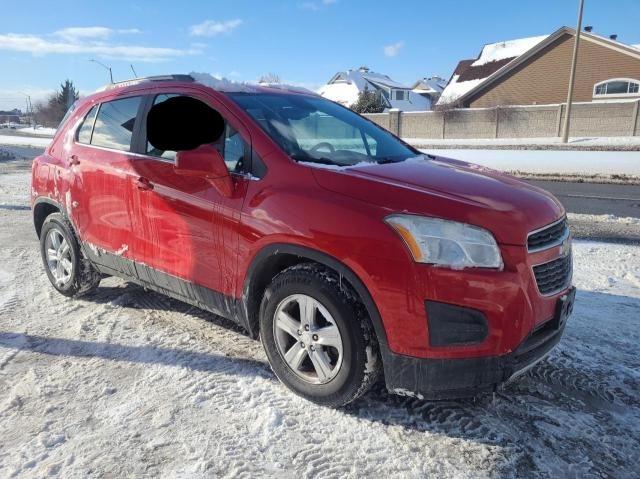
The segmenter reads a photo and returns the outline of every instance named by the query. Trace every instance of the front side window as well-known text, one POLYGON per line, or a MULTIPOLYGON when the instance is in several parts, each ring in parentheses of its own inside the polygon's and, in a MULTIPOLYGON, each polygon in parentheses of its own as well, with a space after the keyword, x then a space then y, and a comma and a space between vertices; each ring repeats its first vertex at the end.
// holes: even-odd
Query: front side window
MULTIPOLYGON (((226 164, 230 172, 240 172, 244 171, 245 163, 245 156, 250 150, 238 131, 233 128, 227 121, 224 125, 224 134, 217 140, 210 144, 216 148, 223 157, 226 164)), ((147 155, 154 156, 175 161, 177 151, 169 150, 160 150, 147 141, 147 155)), ((165 102, 171 98, 180 97, 188 98, 179 94, 174 94, 168 93, 155 96, 153 104, 154 106, 165 102)), ((204 103, 191 97, 191 100, 200 102, 204 108, 204 103)), ((196 121, 195 117, 186 120, 189 121, 196 121)))
POLYGON ((594 90, 594 96, 611 95, 621 95, 638 94, 640 89, 640 81, 624 79, 613 79, 595 85, 594 90))
POLYGON ((244 171, 245 161, 245 156, 248 152, 248 148, 246 143, 241 136, 239 132, 234 129, 231 125, 227 124, 225 130, 224 141, 220 142, 217 146, 223 156, 228 169, 231 172, 235 172, 239 173, 244 171))
POLYGON ((345 166, 353 165, 361 162, 382 163, 402 161, 409 158, 420 154, 400 141, 388 132, 350 110, 321 97, 282 93, 264 93, 230 92, 228 95, 255 120, 276 143, 294 160, 345 166))
POLYGON ((91 145, 130 152, 132 136, 139 105, 142 97, 131 97, 107 102, 101 104, 97 115, 91 139, 91 145))
POLYGON ((94 105, 85 117, 77 133, 76 141, 79 143, 90 144, 94 124, 96 115, 98 109, 98 105, 94 105))

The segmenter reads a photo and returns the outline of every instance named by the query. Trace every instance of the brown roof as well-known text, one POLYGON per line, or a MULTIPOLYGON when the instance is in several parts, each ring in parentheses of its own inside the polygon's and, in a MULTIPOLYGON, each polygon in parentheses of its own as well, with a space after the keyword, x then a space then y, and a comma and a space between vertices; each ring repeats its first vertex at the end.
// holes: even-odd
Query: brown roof
MULTIPOLYGON (((460 75, 458 82, 487 78, 517 57, 512 57, 494 61, 475 66, 470 65, 475 61, 471 60, 467 68, 465 68, 461 73, 455 72, 460 75)), ((458 68, 464 63, 469 61, 467 60, 459 63, 458 68)))

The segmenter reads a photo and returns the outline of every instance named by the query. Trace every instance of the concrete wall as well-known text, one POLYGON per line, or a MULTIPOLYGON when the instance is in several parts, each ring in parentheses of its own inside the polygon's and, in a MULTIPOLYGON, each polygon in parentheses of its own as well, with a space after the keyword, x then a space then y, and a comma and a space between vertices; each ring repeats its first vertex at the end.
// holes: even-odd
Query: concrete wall
MULTIPOLYGON (((560 136, 565 114, 564 105, 537 105, 535 106, 522 106, 469 109, 457 109, 445 111, 413 112, 404 112, 393 110, 378 114, 365 114, 368 118, 397 135, 404 138, 448 139, 553 137, 560 136)), ((589 136, 609 137, 614 136, 640 136, 640 101, 632 102, 598 103, 577 103, 573 105, 570 136, 589 136)))

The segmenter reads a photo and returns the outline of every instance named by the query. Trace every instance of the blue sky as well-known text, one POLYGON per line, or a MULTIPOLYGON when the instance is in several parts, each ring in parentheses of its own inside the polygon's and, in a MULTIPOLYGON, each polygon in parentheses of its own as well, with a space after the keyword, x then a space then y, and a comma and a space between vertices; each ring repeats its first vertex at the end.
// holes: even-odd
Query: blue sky
MULTIPOLYGON (((483 44, 548 33, 563 25, 574 26, 578 0, 461 0, 436 2, 416 1, 381 2, 348 0, 255 1, 251 0, 215 1, 129 1, 111 0, 99 2, 30 0, 4 2, 0 35, 0 108, 25 105, 20 91, 39 99, 66 78, 72 79, 82 92, 90 92, 108 81, 108 71, 88 60, 94 58, 112 66, 115 80, 131 78, 130 62, 140 76, 176 72, 205 71, 238 80, 253 81, 266 72, 274 72, 288 82, 317 88, 339 70, 366 65, 401 82, 410 83, 421 77, 437 74, 448 78, 459 59, 476 57, 483 44)), ((586 0, 585 23, 594 25, 596 34, 617 33, 621 42, 640 44, 640 11, 637 0, 586 0)))

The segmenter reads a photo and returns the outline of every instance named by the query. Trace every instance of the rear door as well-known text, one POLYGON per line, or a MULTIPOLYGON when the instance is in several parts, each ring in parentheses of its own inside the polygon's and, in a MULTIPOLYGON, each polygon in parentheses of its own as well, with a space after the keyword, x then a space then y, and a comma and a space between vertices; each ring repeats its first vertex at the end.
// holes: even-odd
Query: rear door
MULTIPOLYGON (((249 178, 243 173, 246 160, 251 154, 249 133, 238 120, 231 116, 212 98, 198 92, 188 95, 205 103, 222 114, 226 122, 225 136, 214 144, 223 154, 233 178, 234 190, 230 197, 222 196, 206 178, 179 175, 174 170, 176 152, 155 150, 145 139, 145 153, 136 159, 135 171, 143 185, 138 191, 139 201, 144 213, 141 217, 144 223, 140 231, 145 248, 144 264, 153 269, 149 273, 149 279, 164 288, 175 291, 193 300, 205 302, 224 315, 227 303, 219 303, 234 293, 237 258, 238 228, 241 210, 249 178)), ((179 94, 171 92, 164 92, 148 98, 149 107, 179 94)), ((145 126, 144 121, 141 127, 141 136, 145 137, 145 126)), ((188 117, 177 121, 194 121, 188 117)))
POLYGON ((71 189, 73 219, 83 242, 87 244, 87 253, 98 263, 116 270, 123 271, 131 276, 135 276, 133 268, 120 258, 142 260, 135 236, 139 212, 134 191, 135 172, 132 166, 135 156, 131 151, 139 111, 142 106, 142 96, 131 96, 94 105, 87 114, 75 134, 75 140, 68 159, 73 179, 71 189))

